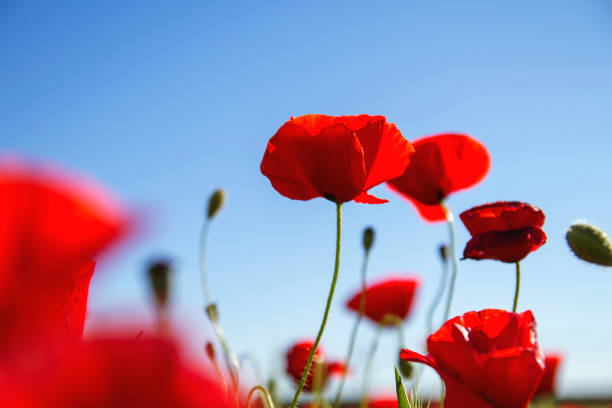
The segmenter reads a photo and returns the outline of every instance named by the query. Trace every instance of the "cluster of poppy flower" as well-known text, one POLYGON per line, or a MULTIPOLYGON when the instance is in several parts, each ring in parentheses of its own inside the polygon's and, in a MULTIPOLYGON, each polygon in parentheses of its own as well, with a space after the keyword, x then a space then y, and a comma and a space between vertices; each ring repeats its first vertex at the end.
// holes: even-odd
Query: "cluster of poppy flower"
MULTIPOLYGON (((132 226, 128 212, 100 188, 55 171, 44 170, 13 160, 0 160, 0 286, 0 407, 194 407, 211 406, 223 408, 250 406, 253 390, 261 390, 270 408, 276 403, 264 386, 254 387, 246 397, 238 388, 238 368, 221 332, 216 309, 205 286, 206 310, 223 348, 234 392, 230 392, 226 376, 217 364, 214 347, 208 342, 204 350, 216 370, 204 370, 185 359, 176 340, 162 323, 155 335, 135 336, 132 331, 95 333, 82 340, 89 285, 96 264, 92 260, 129 232, 132 226)), ((320 344, 338 277, 342 203, 353 201, 378 205, 387 201, 368 194, 368 189, 385 182, 413 203, 427 221, 447 221, 452 230, 452 214, 443 200, 451 193, 472 186, 484 178, 489 168, 489 154, 479 142, 465 135, 447 134, 424 138, 411 143, 382 116, 345 116, 305 115, 286 122, 269 141, 260 167, 277 191, 288 198, 305 200, 323 196, 337 205, 337 243, 333 277, 323 320, 316 339, 298 342, 287 352, 287 372, 297 384, 291 407, 297 406, 301 390, 316 392, 324 388, 329 377, 340 376, 343 382, 350 369, 350 358, 359 322, 363 316, 382 329, 399 326, 409 316, 420 279, 400 276, 366 285, 365 268, 374 233, 367 229, 364 238, 365 257, 361 289, 348 300, 347 307, 358 315, 344 362, 327 362, 320 344)), ((404 348, 399 354, 400 360, 426 364, 437 371, 446 386, 445 407, 524 408, 536 393, 553 394, 555 370, 561 358, 554 354, 545 359, 537 343, 534 317, 530 311, 517 313, 519 261, 545 243, 543 211, 525 203, 499 202, 480 206, 461 213, 461 218, 472 236, 463 253, 465 258, 498 260, 517 264, 517 285, 513 312, 489 309, 453 317, 427 338, 428 355, 424 356, 404 348)), ((167 299, 168 266, 157 262, 149 270, 160 317, 167 299)), ((365 383, 363 406, 377 407, 398 406, 398 399, 368 399, 365 383)), ((223 194, 214 193, 206 216, 211 219, 223 203, 223 194)), ((340 385, 333 405, 338 406, 342 390, 340 385)), ((451 234, 450 258, 454 258, 453 239, 451 234)))

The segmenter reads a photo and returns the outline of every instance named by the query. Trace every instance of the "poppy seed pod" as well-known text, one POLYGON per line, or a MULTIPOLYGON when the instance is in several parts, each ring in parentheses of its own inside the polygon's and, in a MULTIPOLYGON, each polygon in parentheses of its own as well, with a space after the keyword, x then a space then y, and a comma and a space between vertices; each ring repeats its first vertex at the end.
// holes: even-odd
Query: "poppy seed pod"
POLYGON ((400 372, 403 377, 407 379, 411 378, 411 377, 413 373, 413 365, 411 362, 403 360, 400 357, 397 365, 400 372))
POLYGON ((374 229, 372 227, 368 227, 364 230, 363 235, 363 246, 366 252, 370 250, 372 246, 374 241, 375 233, 374 229))
POLYGON ((161 307, 166 307, 169 293, 169 276, 172 269, 170 263, 164 259, 151 263, 148 269, 148 274, 149 280, 157 305, 161 307))
POLYGON ((217 189, 210 197, 209 199, 207 213, 207 218, 212 219, 216 214, 223 206, 225 201, 225 192, 221 189, 217 189))
POLYGON ((612 244, 605 232, 595 226, 582 222, 576 222, 570 226, 566 234, 566 239, 569 246, 575 255, 584 261, 604 266, 612 266, 612 244))

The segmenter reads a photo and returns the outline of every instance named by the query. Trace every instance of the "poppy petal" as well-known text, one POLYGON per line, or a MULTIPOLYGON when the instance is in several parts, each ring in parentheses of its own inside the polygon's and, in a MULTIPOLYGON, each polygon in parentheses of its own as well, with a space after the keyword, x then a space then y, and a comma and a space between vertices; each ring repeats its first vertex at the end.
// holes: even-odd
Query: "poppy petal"
MULTIPOLYGON (((446 221, 446 217, 441 205, 440 204, 430 205, 423 204, 420 202, 409 196, 402 194, 401 197, 407 200, 414 206, 421 218, 427 222, 433 223, 437 222, 446 221)), ((394 185, 390 183, 387 183, 391 190, 398 191, 394 185)))
POLYGON ((518 262, 523 259, 531 252, 536 250, 546 242, 546 235, 543 230, 537 227, 529 227, 518 230, 504 231, 491 231, 476 235, 467 243, 463 254, 464 258, 468 258, 477 260, 486 259, 492 259, 510 263, 518 262))
POLYGON ((404 195, 411 197, 423 204, 430 205, 436 205, 449 194, 476 185, 485 177, 489 169, 490 161, 487 150, 481 143, 466 135, 449 133, 425 137, 412 142, 416 152, 411 156, 411 163, 402 176, 390 181, 397 191, 404 195))
POLYGON ((490 231, 504 231, 520 229, 528 227, 539 227, 543 226, 545 220, 545 216, 542 210, 536 207, 526 203, 515 201, 500 201, 498 202, 485 204, 470 209, 460 214, 461 219, 472 236, 490 231))
POLYGON ((363 192, 352 201, 354 201, 358 203, 371 204, 383 204, 388 202, 389 201, 385 199, 381 199, 371 195, 365 192, 363 192))
POLYGON ((261 170, 270 180, 274 188, 283 195, 293 199, 308 200, 315 197, 325 196, 339 202, 349 201, 361 194, 365 176, 363 151, 354 132, 341 123, 325 127, 317 135, 312 135, 305 129, 290 121, 281 127, 269 142, 261 164, 261 170))
POLYGON ((364 187, 365 191, 385 181, 398 177, 404 173, 410 162, 410 158, 414 151, 413 147, 402 135, 395 125, 385 121, 384 117, 375 121, 371 121, 356 132, 364 151, 365 165, 367 176, 364 187), (389 160, 392 156, 393 160, 389 160))

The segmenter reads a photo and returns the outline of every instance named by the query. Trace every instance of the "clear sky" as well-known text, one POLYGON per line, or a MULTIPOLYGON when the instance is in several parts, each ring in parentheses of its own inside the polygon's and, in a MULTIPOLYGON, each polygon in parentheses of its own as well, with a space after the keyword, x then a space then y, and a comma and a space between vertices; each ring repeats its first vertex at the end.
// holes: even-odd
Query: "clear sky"
MULTIPOLYGON (((98 179, 145 219, 146 228, 112 256, 101 262, 91 285, 88 327, 126 315, 149 315, 150 301, 142 276, 145 262, 159 254, 173 257, 177 265, 173 309, 177 324, 190 330, 195 345, 211 335, 203 315, 198 264, 198 238, 206 200, 213 188, 224 187, 229 202, 210 228, 208 265, 211 290, 233 349, 254 352, 266 373, 282 371, 282 354, 294 340, 316 335, 331 278, 335 233, 335 207, 323 198, 301 203, 278 195, 258 169, 267 141, 290 116, 311 113, 385 115, 409 139, 446 131, 465 132, 485 143, 493 161, 489 176, 477 187, 451 196, 448 203, 457 213, 478 204, 499 200, 522 200, 541 207, 546 214, 547 244, 523 261, 523 281, 519 309, 532 309, 537 319, 540 344, 544 350, 562 350, 566 356, 560 379, 562 393, 612 393, 611 309, 612 271, 575 260, 563 238, 569 223, 583 217, 612 233, 612 140, 612 7, 608 1, 468 1, 414 2, 334 1, 298 2, 18 1, 0 0, 0 148, 5 151, 55 163, 98 179)), ((368 276, 378 278, 391 273, 419 274, 423 282, 413 315, 406 328, 407 345, 422 351, 426 309, 438 282, 440 267, 435 248, 448 237, 444 224, 424 224, 410 205, 381 185, 372 192, 392 202, 382 205, 345 204, 341 274, 323 344, 329 357, 344 358, 352 319, 343 304, 359 285, 361 229, 372 224, 378 231, 368 276)), ((492 261, 461 261, 452 314, 491 307, 510 308, 513 295, 514 267, 492 261)), ((386 334, 376 358, 374 388, 379 393, 393 390, 392 367, 397 351, 396 336, 386 334)), ((347 396, 359 389, 364 355, 373 336, 373 326, 363 324, 357 344, 353 379, 347 386, 347 396)), ((458 224, 458 251, 468 242, 467 230, 458 224)), ((430 373, 426 384, 435 384, 430 373)))

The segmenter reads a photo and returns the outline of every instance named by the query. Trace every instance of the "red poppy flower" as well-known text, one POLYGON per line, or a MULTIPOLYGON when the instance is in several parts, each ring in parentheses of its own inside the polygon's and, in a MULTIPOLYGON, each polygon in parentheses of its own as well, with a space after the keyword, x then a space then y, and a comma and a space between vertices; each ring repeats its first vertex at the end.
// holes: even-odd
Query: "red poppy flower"
MULTIPOLYGON (((407 318, 411 310, 416 291, 419 285, 419 279, 414 277, 397 277, 383 280, 367 287, 364 315, 375 323, 390 326, 394 325, 394 321, 388 317, 396 316, 402 320, 407 318)), ((361 296, 361 290, 358 290, 347 303, 347 307, 352 310, 359 312, 361 296)))
POLYGON ((366 193, 369 189, 381 183, 401 175, 409 164, 410 156, 414 150, 411 145, 401 134, 394 124, 387 123, 385 116, 332 116, 311 114, 292 118, 281 127, 269 141, 261 165, 261 172, 269 178, 272 185, 279 193, 291 199, 308 200, 318 197, 325 197, 339 203, 353 200, 357 202, 373 204, 387 202, 366 193))
POLYGON ((562 355, 555 353, 545 354, 545 368, 544 373, 537 389, 534 395, 555 395, 555 382, 556 378, 557 370, 562 360, 562 355))
POLYGON ((461 219, 472 236, 464 250, 464 258, 479 259, 492 259, 512 263, 520 261, 531 252, 536 250, 546 242, 546 235, 541 227, 544 223, 545 215, 539 208, 520 202, 504 202, 500 201, 475 207, 460 214, 461 219))
POLYGON ((106 194, 91 186, 70 179, 64 175, 36 170, 14 162, 0 162, 0 259, 0 348, 7 357, 11 346, 21 347, 29 341, 40 341, 47 336, 68 335, 78 338, 82 333, 85 314, 88 288, 94 265, 91 259, 118 237, 125 229, 127 224, 125 214, 106 194))
MULTIPOLYGON (((311 349, 315 342, 310 340, 306 340, 294 344, 288 351, 286 355, 286 372, 296 383, 300 383, 311 349)), ((317 366, 321 367, 322 371, 322 387, 324 387, 327 380, 330 375, 342 375, 345 369, 345 365, 340 362, 327 362, 322 349, 319 345, 314 354, 313 363, 307 376, 303 391, 312 391, 314 384, 313 384, 315 368, 317 366)))
MULTIPOLYGON (((368 401, 368 408, 398 408, 397 396, 390 396, 388 397, 379 397, 373 398, 368 401)), ((439 403, 435 401, 424 400, 422 406, 430 408, 439 408, 439 403)))
POLYGON ((108 407, 127 408, 140 407, 163 408, 172 407, 183 408, 210 407, 229 408, 234 406, 220 383, 208 375, 197 370, 181 356, 175 344, 169 339, 156 338, 108 337, 94 338, 74 347, 63 355, 59 364, 47 366, 48 372, 42 373, 38 379, 30 383, 32 399, 47 408, 74 407, 108 407))
POLYGON ((451 193, 474 186, 482 180, 488 172, 490 165, 490 159, 486 148, 476 140, 466 135, 458 134, 440 134, 422 138, 413 142, 415 152, 411 158, 411 163, 404 174, 390 181, 389 186, 411 202, 425 220, 432 222, 445 220, 445 214, 439 203, 451 193))
POLYGON ((536 338, 535 321, 531 312, 513 313, 502 310, 487 309, 479 312, 471 312, 452 318, 426 340, 429 355, 424 356, 406 349, 401 351, 400 357, 404 360, 424 363, 435 369, 443 380, 446 386, 445 408, 526 408, 544 372, 544 359, 536 338))

